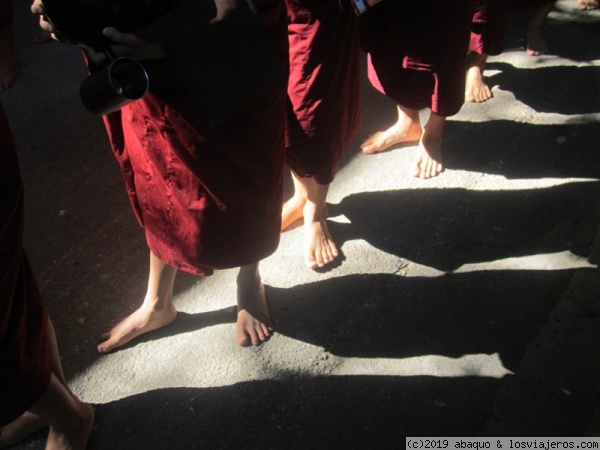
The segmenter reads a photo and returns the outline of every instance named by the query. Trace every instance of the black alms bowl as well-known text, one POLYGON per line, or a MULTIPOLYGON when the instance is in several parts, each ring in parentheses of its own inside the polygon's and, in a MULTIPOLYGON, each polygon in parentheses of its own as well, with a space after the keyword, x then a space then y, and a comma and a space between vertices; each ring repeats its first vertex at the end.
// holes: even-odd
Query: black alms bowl
POLYGON ((75 44, 79 43, 93 46, 97 46, 109 43, 107 39, 102 35, 102 30, 106 27, 113 27, 123 32, 132 32, 137 28, 147 24, 164 14, 171 4, 173 0, 43 0, 46 18, 53 24, 61 38, 75 44))

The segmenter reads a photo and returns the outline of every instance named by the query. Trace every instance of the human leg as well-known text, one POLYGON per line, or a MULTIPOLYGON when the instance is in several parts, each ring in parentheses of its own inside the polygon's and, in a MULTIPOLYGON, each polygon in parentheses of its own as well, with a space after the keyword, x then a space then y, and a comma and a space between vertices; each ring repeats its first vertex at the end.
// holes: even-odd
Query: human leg
POLYGON ((326 219, 328 215, 328 209, 326 203, 326 198, 330 184, 322 185, 318 183, 313 176, 308 178, 302 178, 301 181, 306 187, 307 195, 307 200, 303 209, 306 250, 306 263, 309 268, 313 269, 322 267, 332 262, 339 254, 337 247, 333 241, 327 225, 326 219))
POLYGON ((306 263, 309 268, 314 269, 318 267, 323 267, 334 260, 340 254, 329 232, 326 220, 328 213, 326 202, 329 184, 319 184, 314 177, 300 177, 292 170, 292 177, 295 189, 294 196, 283 205, 282 222, 288 226, 300 217, 304 218, 306 250, 306 263))
POLYGON ((72 450, 85 449, 93 423, 94 415, 92 407, 73 396, 69 389, 52 373, 48 387, 44 393, 31 407, 30 412, 40 417, 48 423, 50 428, 45 449, 68 449, 72 450))
POLYGON ((413 165, 413 176, 425 179, 434 177, 438 175, 443 171, 442 152, 441 148, 443 131, 446 118, 432 112, 428 121, 424 128, 423 134, 419 144, 419 151, 413 165))
POLYGON ((147 292, 142 305, 135 311, 102 336, 103 342, 97 348, 99 352, 106 353, 125 344, 140 335, 163 327, 171 323, 175 320, 177 312, 173 302, 173 288, 177 269, 166 264, 151 252, 150 257, 150 272, 147 292))
POLYGON ((284 203, 282 210, 282 220, 281 231, 285 230, 293 224, 297 220, 303 217, 303 212, 308 196, 307 187, 302 178, 298 176, 292 170, 291 172, 294 188, 294 195, 284 203))
POLYGON ((237 303, 238 307, 237 320, 237 343, 242 346, 252 345, 256 346, 268 340, 272 334, 273 328, 267 304, 264 286, 262 283, 259 271, 259 263, 257 262, 240 268, 237 279, 237 303))
POLYGON ((468 64, 466 82, 465 97, 466 101, 477 103, 485 102, 486 101, 493 97, 493 95, 488 85, 485 83, 483 75, 485 68, 488 55, 484 53, 471 52, 468 57, 468 64))
MULTIPOLYGON (((70 438, 76 442, 82 439, 86 440, 93 421, 93 412, 90 406, 82 402, 72 393, 64 375, 54 328, 50 319, 48 319, 47 340, 50 350, 51 369, 53 377, 47 389, 52 392, 60 398, 57 405, 67 405, 66 414, 72 415, 70 419, 82 425, 79 431, 75 430, 75 434, 70 438), (72 397, 72 402, 66 398, 67 393, 72 397)), ((47 415, 53 416, 63 414, 65 410, 59 409, 52 411, 52 402, 49 410, 45 402, 41 405, 41 409, 34 406, 14 421, 0 429, 0 448, 13 445, 19 442, 27 436, 41 429, 48 427, 52 422, 47 415)))
POLYGON ((46 449, 68 449, 72 450, 85 448, 94 420, 93 408, 88 404, 83 402, 71 393, 70 389, 52 372, 50 381, 46 390, 30 409, 13 422, 4 427, 0 431, 0 448, 15 445, 27 436, 43 428, 50 427, 46 445, 46 449))
POLYGON ((366 154, 371 154, 383 151, 397 144, 414 143, 418 142, 422 134, 419 115, 419 111, 398 106, 398 118, 397 122, 385 131, 377 132, 366 139, 361 145, 362 151, 366 154))
POLYGON ((554 7, 555 2, 549 2, 543 4, 538 7, 528 25, 526 32, 526 53, 532 56, 539 56, 546 53, 548 49, 542 31, 547 17, 554 7))

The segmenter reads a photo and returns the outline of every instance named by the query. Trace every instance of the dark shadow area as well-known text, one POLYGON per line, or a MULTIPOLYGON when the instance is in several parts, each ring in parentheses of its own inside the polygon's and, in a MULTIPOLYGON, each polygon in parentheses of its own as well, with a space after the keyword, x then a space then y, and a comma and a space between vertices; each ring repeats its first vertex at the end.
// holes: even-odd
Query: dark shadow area
POLYGON ((450 379, 426 377, 344 377, 310 378, 290 374, 287 379, 241 383, 225 387, 202 389, 166 389, 142 394, 98 407, 100 424, 92 437, 90 449, 146 449, 151 448, 200 449, 402 449, 407 435, 473 435, 484 422, 484 416, 490 413, 488 404, 500 380, 477 378, 450 379), (154 411, 145 421, 137 421, 124 431, 119 425, 140 411, 154 411), (121 434, 124 439, 114 440, 109 437, 121 434))
POLYGON ((583 67, 569 66, 541 67, 532 69, 516 68, 509 63, 491 62, 487 64, 487 70, 499 70, 499 73, 486 77, 489 86, 497 86, 503 90, 512 92, 516 99, 540 113, 555 113, 567 115, 580 114, 590 114, 600 112, 600 67, 590 66, 583 67), (553 80, 549 84, 548 80, 553 80))
MULTIPOLYGON (((600 29, 597 12, 593 11, 585 11, 573 10, 564 12, 570 20, 565 21, 551 17, 546 19, 543 34, 548 46, 548 51, 546 55, 564 58, 579 62, 593 61, 600 58, 597 45, 595 45, 600 29)), ((529 21, 533 14, 533 8, 529 11, 513 11, 509 16, 508 26, 506 31, 505 46, 505 51, 518 50, 525 51, 525 32, 529 21)))
POLYGON ((600 31, 600 24, 597 13, 593 12, 582 12, 577 12, 577 19, 581 20, 567 23, 551 19, 548 22, 548 26, 544 34, 551 54, 559 57, 568 59, 579 62, 593 61, 600 58, 600 53, 595 42, 598 38, 600 31))
MULTIPOLYGON (((382 377, 353 376, 320 378, 307 378, 291 374, 287 379, 247 382, 219 388, 178 388, 155 390, 105 404, 96 405, 97 425, 91 434, 89 450, 206 449, 286 449, 295 450, 318 449, 404 449, 406 436, 476 436, 491 411, 489 407, 494 392, 502 381, 488 378, 382 377)), ((572 412, 561 422, 539 423, 537 436, 581 436, 594 408, 587 399, 573 398, 564 406, 572 412)), ((43 448, 44 434, 38 434, 19 447, 31 450, 43 448)))
MULTIPOLYGON (((350 275, 286 289, 267 286, 267 295, 276 333, 320 347, 338 356, 370 358, 403 358, 432 355, 456 358, 469 354, 499 354, 503 365, 511 371, 515 371, 525 348, 546 321, 556 302, 571 278, 574 270, 556 271, 484 271, 449 275, 433 278, 414 277, 406 278, 395 275, 350 275)), ((124 348, 128 348, 137 344, 224 323, 236 323, 236 309, 230 308, 201 314, 180 314, 172 325, 142 336, 124 348)), ((475 377, 479 373, 468 373, 475 377)))
MULTIPOLYGON (((527 345, 536 335, 541 325, 547 321, 550 312, 573 274, 573 270, 559 271, 484 271, 429 278, 416 277, 406 278, 394 275, 351 275, 287 289, 272 288, 267 291, 277 333, 321 347, 338 356, 370 358, 404 358, 432 355, 438 355, 455 358, 465 355, 499 353, 503 366, 514 372, 527 345)), ((475 377, 479 373, 468 373, 475 377)))
POLYGON ((581 256, 586 256, 595 233, 600 192, 600 182, 582 182, 536 190, 500 191, 475 191, 463 189, 435 189, 401 190, 382 192, 368 192, 350 195, 331 208, 332 216, 343 214, 349 219, 350 224, 330 222, 329 226, 340 247, 347 240, 362 239, 384 252, 446 272, 452 271, 467 263, 488 262, 505 258, 557 252, 568 250, 581 256))
POLYGON ((569 123, 558 125, 536 125, 504 120, 497 120, 488 122, 475 123, 471 122, 447 121, 444 141, 444 162, 447 168, 451 169, 502 175, 509 179, 566 178, 600 178, 600 124, 594 122, 573 124, 569 123))

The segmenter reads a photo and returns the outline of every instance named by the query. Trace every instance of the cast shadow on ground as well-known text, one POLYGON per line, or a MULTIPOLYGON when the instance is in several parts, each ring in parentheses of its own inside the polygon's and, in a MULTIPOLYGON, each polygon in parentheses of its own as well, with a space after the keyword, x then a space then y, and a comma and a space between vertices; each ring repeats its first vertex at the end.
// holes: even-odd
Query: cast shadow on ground
POLYGON ((582 114, 591 114, 600 112, 600 97, 599 93, 600 67, 590 66, 585 67, 567 66, 548 66, 531 69, 517 68, 508 63, 496 62, 489 62, 486 69, 500 71, 496 74, 486 76, 486 81, 489 86, 497 86, 503 90, 512 92, 517 100, 540 113, 555 113, 567 115, 582 114))
POLYGON ((537 125, 503 120, 477 123, 469 122, 449 121, 446 126, 444 142, 444 165, 449 169, 502 175, 509 179, 566 178, 585 178, 600 179, 600 146, 590 146, 590 142, 600 142, 600 126, 596 123, 567 123, 559 125, 537 125), (589 138, 596 135, 596 139, 589 138))
POLYGON ((550 54, 563 58, 581 62, 594 61, 600 59, 600 48, 597 44, 598 34, 600 30, 600 16, 596 11, 584 12, 579 10, 578 15, 581 21, 563 22, 550 19, 547 24, 547 28, 544 34, 550 54))
MULTIPOLYGON (((351 275, 289 288, 265 287, 276 333, 322 348, 333 354, 344 357, 397 359, 433 355, 457 358, 466 355, 498 354, 504 369, 515 370, 528 343, 532 341, 541 325, 545 323, 559 296, 564 290, 573 274, 573 269, 557 271, 483 271, 447 275, 440 277, 405 277, 385 274, 351 275)), ((140 337, 125 347, 224 323, 236 323, 235 307, 206 313, 192 314, 180 314, 172 325, 140 337)), ((480 376, 476 368, 464 375, 480 376)))
POLYGON ((600 201, 600 182, 579 182, 542 189, 499 191, 476 191, 464 189, 415 189, 357 193, 347 196, 338 204, 330 205, 331 216, 344 215, 350 223, 329 222, 329 227, 340 248, 346 241, 360 239, 386 253, 445 272, 451 272, 468 263, 490 262, 506 258, 570 251, 585 258, 594 235, 597 220, 594 215, 600 201))
MULTIPOLYGON (((491 415, 494 394, 502 382, 492 378, 467 377, 451 378, 421 376, 417 377, 339 376, 311 378, 288 374, 280 379, 245 382, 217 388, 174 388, 154 390, 108 403, 95 405, 96 423, 88 445, 89 450, 204 449, 350 449, 381 450, 405 448, 405 436, 477 436, 491 415)), ((534 436, 582 436, 595 405, 592 399, 573 396, 563 404, 567 412, 560 422, 531 419, 534 436)), ((43 449, 45 433, 37 433, 18 448, 32 450, 43 449)))
MULTIPOLYGON (((366 449, 404 449, 405 436, 474 436, 490 417, 492 396, 502 381, 490 378, 392 377, 354 376, 310 378, 295 374, 283 374, 281 379, 244 382, 228 386, 212 388, 175 388, 155 390, 96 406, 96 424, 89 443, 89 450, 206 449, 366 449)), ((43 436, 38 435, 26 448, 31 450, 42 448, 43 436)))
MULTIPOLYGON (((522 349, 515 342, 527 343, 545 319, 556 299, 554 294, 562 291, 573 271, 495 271, 489 270, 431 278, 408 278, 386 275, 354 275, 286 289, 268 288, 267 292, 276 328, 280 333, 321 346, 341 355, 367 357, 403 357, 437 354, 454 357, 464 354, 499 352, 504 363, 513 368, 520 358, 522 349), (493 336, 494 323, 511 312, 519 312, 519 317, 510 317, 508 323, 516 323, 523 319, 528 333, 503 339, 501 327, 488 342, 485 336, 493 336), (371 326, 377 324, 384 337, 369 339, 371 326), (526 312, 521 309, 535 304, 538 289, 541 303, 534 311, 526 312), (520 299, 521 305, 507 305, 503 296, 506 291, 511 302, 520 299), (355 317, 351 311, 354 307, 361 312, 355 317), (463 324, 455 329, 457 319, 463 324), (366 340, 357 343, 356 336, 366 340), (396 307, 399 314, 391 314, 396 307)), ((340 248, 346 241, 359 239, 388 254, 445 272, 451 272, 467 264, 488 262, 520 256, 531 256, 568 251, 586 257, 598 222, 589 212, 596 210, 600 195, 600 183, 583 182, 536 190, 478 192, 461 189, 409 190, 361 193, 348 196, 331 211, 349 218, 350 224, 329 223, 340 248)), ((183 314, 170 326, 139 338, 129 345, 228 322, 235 323, 235 306, 224 310, 203 314, 183 314)))
MULTIPOLYGON (((277 333, 320 347, 337 356, 359 358, 378 358, 399 359, 433 355, 458 358, 464 355, 499 355, 503 368, 515 371, 526 347, 535 337, 573 274, 573 270, 558 271, 482 271, 431 278, 425 277, 405 277, 384 274, 350 275, 286 289, 272 287, 267 291, 270 299, 270 307, 277 333)), ((464 375, 479 376, 478 368, 464 375)))
MULTIPOLYGON (((595 11, 572 11, 567 13, 572 20, 567 21, 551 17, 546 20, 543 35, 548 47, 548 51, 542 58, 557 57, 579 62, 593 61, 600 58, 600 49, 597 45, 598 30, 600 26, 600 15, 595 11)), ((527 13, 513 11, 509 16, 509 20, 505 38, 505 52, 514 51, 520 51, 525 52, 525 32, 528 22, 532 16, 527 13)), ((533 56, 530 58, 538 58, 533 56)))

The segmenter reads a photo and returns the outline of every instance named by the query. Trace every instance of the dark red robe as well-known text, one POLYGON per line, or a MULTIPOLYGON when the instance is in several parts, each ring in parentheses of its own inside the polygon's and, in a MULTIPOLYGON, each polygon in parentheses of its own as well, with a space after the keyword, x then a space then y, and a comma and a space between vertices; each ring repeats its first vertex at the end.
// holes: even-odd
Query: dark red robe
POLYGON ((302 177, 314 177, 319 184, 330 184, 337 171, 340 159, 354 137, 360 125, 361 115, 359 68, 359 20, 349 8, 342 12, 338 2, 329 0, 286 0, 288 15, 288 35, 290 50, 290 74, 288 88, 288 128, 286 138, 286 161, 295 172, 302 177))
POLYGON ((363 47, 369 54, 369 79, 374 87, 392 98, 399 104, 407 108, 417 110, 428 108, 440 116, 451 116, 458 112, 464 102, 465 76, 465 60, 468 49, 472 19, 474 15, 476 0, 394 1, 385 0, 363 13, 363 47))
POLYGON ((508 17, 513 0, 478 0, 478 2, 473 20, 469 50, 481 54, 494 55, 498 55, 502 53, 504 49, 505 33, 508 17))
MULTIPOLYGON (((238 267, 259 261, 274 252, 279 243, 284 165, 285 106, 287 73, 244 106, 215 125, 183 79, 178 81, 168 60, 149 63, 151 89, 145 97, 106 117, 105 122, 114 153, 121 167, 132 206, 140 223, 144 228, 148 245, 155 255, 169 265, 199 275, 210 275, 214 269, 238 267)), ((263 0, 257 2, 283 66, 287 65, 287 41, 285 31, 285 7, 281 0, 263 0)), ((183 16, 171 22, 183 33, 197 37, 197 18, 183 16)), ((205 70, 211 70, 211 61, 197 61, 198 65, 205 70)), ((244 78, 244 70, 239 70, 237 75, 244 78)), ((172 36, 167 29, 165 37, 172 36)))
POLYGON ((2 29, 12 25, 13 15, 13 11, 12 0, 0 0, 0 29, 2 29))
POLYGON ((23 249, 23 220, 24 215, 23 190, 17 155, 8 121, 0 103, 0 426, 10 423, 31 407, 43 393, 49 384, 51 371, 50 355, 47 339, 47 314, 42 304, 40 293, 29 263, 23 249))

